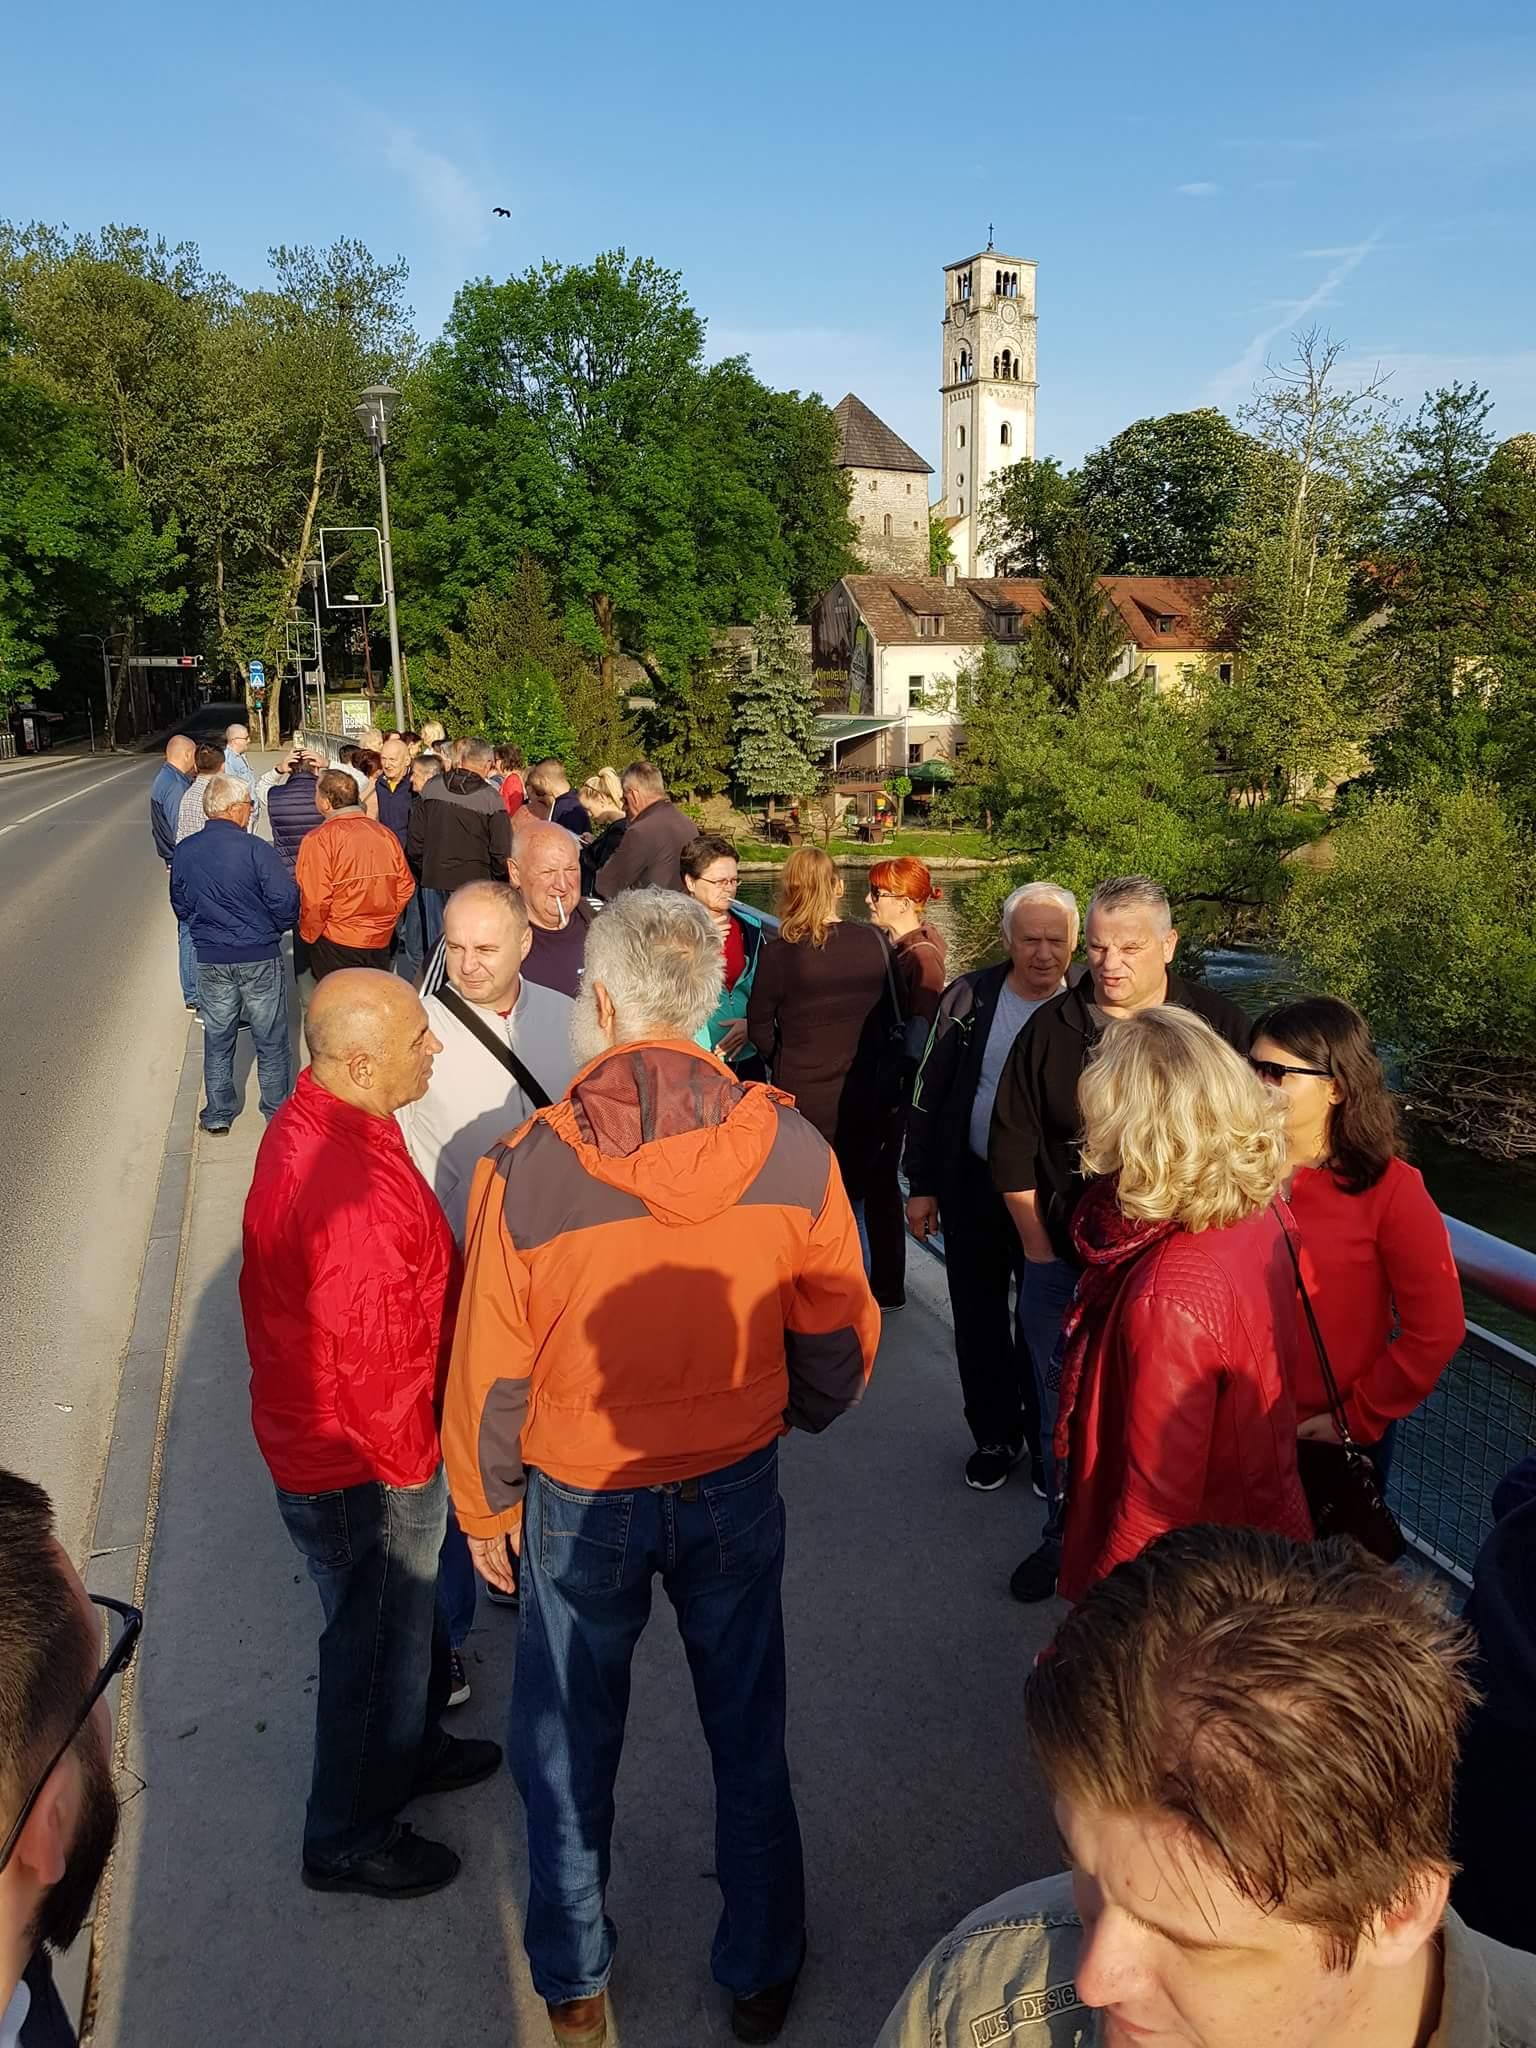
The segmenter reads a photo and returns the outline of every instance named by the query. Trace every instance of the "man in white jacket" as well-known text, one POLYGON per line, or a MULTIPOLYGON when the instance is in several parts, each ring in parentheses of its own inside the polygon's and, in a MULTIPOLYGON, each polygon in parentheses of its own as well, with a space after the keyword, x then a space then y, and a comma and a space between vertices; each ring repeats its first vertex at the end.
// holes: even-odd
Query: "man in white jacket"
MULTIPOLYGON (((463 1244, 472 1175, 482 1156, 541 1107, 562 1097, 578 1066, 571 1049, 572 998, 522 978, 521 967, 532 943, 527 911, 520 892, 505 882, 486 880, 464 884, 450 896, 444 912, 445 978, 436 991, 421 997, 440 1047, 426 1095, 395 1112, 410 1156, 437 1196, 458 1243, 463 1244)), ((462 1705, 471 1696, 464 1647, 476 1613, 476 1575, 463 1537, 451 1512, 439 1570, 438 1596, 453 1653, 450 1706, 462 1705)), ((494 1604, 516 1605, 516 1598, 488 1588, 494 1604)))
POLYGON ((471 1177, 481 1157, 547 1101, 559 1100, 577 1068, 569 1037, 575 1005, 567 996, 523 979, 520 969, 530 947, 529 919, 520 892, 505 883, 490 880, 465 884, 450 897, 444 917, 446 980, 437 993, 423 996, 432 1030, 443 1042, 426 1095, 396 1112, 410 1155, 441 1203, 457 1240, 462 1244, 471 1177))

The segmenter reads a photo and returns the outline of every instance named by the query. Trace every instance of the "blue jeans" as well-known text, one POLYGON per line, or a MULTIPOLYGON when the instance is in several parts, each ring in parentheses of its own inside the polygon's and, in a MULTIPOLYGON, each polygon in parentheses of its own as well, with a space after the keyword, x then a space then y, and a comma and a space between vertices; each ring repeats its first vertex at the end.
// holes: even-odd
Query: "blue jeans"
POLYGON ((423 960, 430 956, 442 935, 444 912, 449 892, 422 886, 418 888, 416 900, 421 907, 423 960))
POLYGON ((425 958, 423 939, 423 893, 419 888, 400 912, 395 935, 396 951, 392 966, 395 973, 414 982, 419 979, 425 958))
POLYGON ((1074 1297, 1078 1276, 1077 1269, 1064 1260, 1054 1259, 1047 1263, 1024 1262, 1017 1293, 1016 1316, 1019 1339, 1029 1355, 1039 1405, 1043 1471, 1042 1480, 1047 1496, 1047 1514, 1039 1547, 1059 1552, 1062 1521, 1062 1503, 1054 1452, 1054 1438, 1059 1405, 1060 1383, 1057 1357, 1064 1319, 1074 1297))
POLYGON ((445 1740, 439 1725, 449 1688, 446 1633, 438 1616, 436 1590, 448 1498, 441 1468, 426 1485, 407 1489, 371 1483, 313 1494, 277 1493, 279 1512, 319 1591, 325 1622, 320 1638, 313 1773, 304 1833, 304 1862, 332 1872, 387 1845, 395 1835, 399 1810, 410 1797, 418 1774, 445 1740))
POLYGON ((473 1626, 477 1594, 477 1575, 471 1560, 466 1539, 458 1524, 450 1503, 447 1513, 446 1530, 439 1563, 438 1601, 450 1645, 456 1650, 461 1650, 473 1626))
POLYGON ((653 1577, 659 1574, 676 1614, 713 1763, 716 1798, 716 1871, 724 1904, 711 1952, 714 1978, 739 1996, 750 1996, 790 1978, 800 1965, 805 1920, 801 1840, 785 1752, 786 1680, 781 1594, 785 1518, 778 1488, 776 1444, 696 1480, 631 1491, 578 1492, 530 1471, 523 1538, 520 1630, 510 1718, 510 1759, 528 1817, 529 1893, 525 1938, 535 1988, 548 2002, 565 2002, 601 1992, 609 1977, 617 1934, 604 1909, 614 1814, 613 1791, 623 1743, 633 1652, 649 1618, 653 1577))
POLYGON ((178 919, 178 965, 181 989, 184 1003, 190 1006, 196 1006, 198 1002, 198 968, 195 949, 189 924, 178 919))
POLYGON ((256 962, 201 964, 198 971, 198 998, 204 1024, 204 1081, 206 1104, 200 1120, 204 1128, 230 1125, 240 1111, 233 1080, 234 1055, 239 1024, 249 1023, 256 1052, 262 1114, 273 1116, 291 1091, 292 1079, 286 981, 279 958, 256 962))

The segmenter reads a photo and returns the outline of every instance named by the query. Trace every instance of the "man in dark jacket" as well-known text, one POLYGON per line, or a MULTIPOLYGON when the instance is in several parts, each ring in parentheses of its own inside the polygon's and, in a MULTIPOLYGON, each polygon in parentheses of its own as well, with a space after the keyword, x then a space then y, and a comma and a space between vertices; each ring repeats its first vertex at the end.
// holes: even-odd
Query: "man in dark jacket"
POLYGON ((1022 1257, 1017 1232, 988 1172, 987 1153, 993 1106, 1003 1067, 1029 1017, 1060 991, 1078 938, 1079 910, 1072 893, 1050 882, 1035 882, 1014 891, 1004 903, 1000 924, 1009 959, 960 977, 945 991, 914 1087, 906 1148, 908 1226, 920 1242, 941 1225, 956 1351, 966 1416, 977 1446, 965 1469, 966 1484, 979 1491, 1001 1488, 1027 1444, 1038 1489, 1042 1492, 1038 1401, 1027 1353, 1017 1338, 1009 1284, 1021 1277, 1022 1257))
POLYGON ((204 1081, 206 1101, 199 1124, 210 1135, 226 1134, 239 1111, 233 1076, 235 1045, 240 1021, 249 1023, 255 1047, 262 1114, 272 1118, 291 1090, 292 1072, 286 989, 280 958, 281 938, 299 916, 299 891, 274 848, 248 831, 253 795, 245 783, 221 773, 213 776, 204 791, 207 825, 178 844, 171 867, 171 904, 189 924, 198 961, 199 1004, 204 1024, 204 1081))
POLYGON ((272 843, 290 874, 295 873, 298 851, 303 839, 323 822, 316 803, 317 781, 326 766, 324 755, 307 751, 294 754, 267 793, 267 807, 272 843))
MULTIPOLYGON (((151 828, 156 852, 168 871, 176 845, 180 801, 193 781, 196 750, 195 743, 185 735, 174 735, 166 744, 164 762, 152 784, 149 803, 151 828)), ((197 980, 195 955, 186 925, 178 923, 178 954, 181 988, 186 1009, 197 1011, 197 980)))
POLYGON ((487 779, 494 766, 494 749, 483 741, 470 741, 464 745, 463 765, 429 781, 410 812, 407 828, 407 858, 421 888, 425 953, 429 955, 441 937, 443 908, 451 891, 472 880, 509 880, 508 863, 512 853, 512 824, 498 792, 487 779))
POLYGON ((669 802, 663 777, 651 763, 637 760, 624 770, 621 779, 628 826, 617 848, 598 872, 596 894, 608 902, 627 888, 653 886, 683 891, 680 852, 698 836, 698 825, 669 802))
MULTIPOLYGON (((380 749, 382 769, 374 784, 378 821, 394 833, 408 859, 409 821, 416 802, 410 747, 402 735, 393 732, 385 738, 380 749)), ((421 912, 417 897, 419 890, 403 908, 396 927, 394 971, 413 982, 419 977, 422 962, 421 912)))
POLYGON ((1018 1328, 1036 1374, 1049 1509, 1040 1547, 1016 1568, 1010 1585, 1015 1598, 1028 1602, 1050 1597, 1056 1587, 1061 1507, 1051 1449, 1059 1388, 1053 1381, 1052 1361, 1077 1282, 1077 1267, 1070 1235, 1071 1216, 1084 1184, 1077 1167, 1078 1085, 1087 1056, 1107 1023, 1166 1002, 1193 1010, 1241 1053, 1248 1049, 1249 1021, 1233 1002, 1168 972, 1178 941, 1166 892, 1147 876, 1126 876, 1100 885, 1090 904, 1086 924, 1087 977, 1037 1011, 1015 1041, 999 1082, 990 1135, 989 1165, 1021 1239, 1025 1263, 1018 1303, 1018 1328))

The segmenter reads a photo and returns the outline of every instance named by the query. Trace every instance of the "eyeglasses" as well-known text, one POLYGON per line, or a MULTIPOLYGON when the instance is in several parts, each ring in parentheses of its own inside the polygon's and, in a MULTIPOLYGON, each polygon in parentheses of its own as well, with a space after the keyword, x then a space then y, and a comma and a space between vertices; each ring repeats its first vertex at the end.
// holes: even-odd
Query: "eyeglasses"
POLYGON ((883 892, 879 887, 870 886, 867 891, 868 900, 872 904, 877 903, 881 898, 883 892))
POLYGON ((1249 1063, 1254 1072, 1263 1080, 1276 1087, 1282 1086, 1287 1075, 1302 1075, 1333 1079, 1330 1069, 1306 1065, 1291 1065, 1279 1062, 1255 1058, 1249 1055, 1249 1063))
POLYGON ((47 1782, 91 1716, 95 1706, 116 1676, 128 1670, 143 1626, 143 1611, 105 1596, 91 1595, 92 1604, 116 1619, 118 1630, 98 1673, 68 1731, 33 1784, 0 1848, 0 1873, 6 1868, 26 1823, 47 1782))

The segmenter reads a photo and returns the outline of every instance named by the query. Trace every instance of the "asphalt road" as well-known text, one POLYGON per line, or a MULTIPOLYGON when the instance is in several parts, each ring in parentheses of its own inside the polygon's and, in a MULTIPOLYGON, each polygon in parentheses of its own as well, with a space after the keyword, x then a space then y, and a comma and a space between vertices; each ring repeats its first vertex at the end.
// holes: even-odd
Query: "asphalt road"
MULTIPOLYGON (((88 1536, 109 1437, 120 1362, 131 1326, 165 1135, 189 1030, 177 979, 175 925, 148 826, 147 799, 159 758, 118 756, 0 777, 0 1296, 0 1461, 41 1481, 53 1495, 64 1544, 78 1557, 88 1536)), ((219 705, 197 715, 196 726, 217 732, 232 712, 219 705)))

